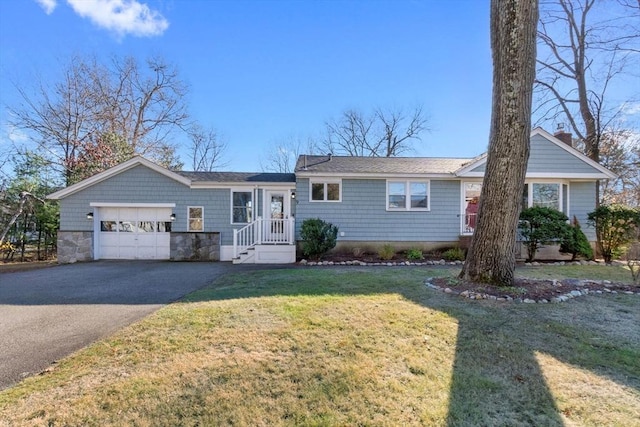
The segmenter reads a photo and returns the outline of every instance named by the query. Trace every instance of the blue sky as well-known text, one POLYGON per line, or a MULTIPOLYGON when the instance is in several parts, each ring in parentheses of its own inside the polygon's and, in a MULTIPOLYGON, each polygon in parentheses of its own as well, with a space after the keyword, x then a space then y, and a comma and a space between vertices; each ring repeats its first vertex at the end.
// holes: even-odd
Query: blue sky
MULTIPOLYGON (((486 151, 491 107, 491 56, 489 42, 489 1, 468 0, 314 1, 72 0, 0 1, 0 102, 4 105, 18 102, 12 81, 28 85, 35 74, 54 82, 59 69, 73 54, 94 54, 106 60, 110 55, 131 55, 140 59, 159 54, 178 67, 181 76, 190 86, 188 105, 193 116, 206 127, 215 127, 227 143, 227 170, 257 171, 269 147, 283 139, 317 137, 323 130, 324 122, 350 107, 368 112, 375 107, 410 109, 420 103, 429 117, 430 133, 425 133, 415 155, 432 156, 472 157, 486 151), (114 16, 108 12, 110 2, 132 13, 114 16)), ((0 115, 0 144, 8 145, 7 114, 3 106, 0 115)), ((180 152, 188 165, 184 150, 180 152)))

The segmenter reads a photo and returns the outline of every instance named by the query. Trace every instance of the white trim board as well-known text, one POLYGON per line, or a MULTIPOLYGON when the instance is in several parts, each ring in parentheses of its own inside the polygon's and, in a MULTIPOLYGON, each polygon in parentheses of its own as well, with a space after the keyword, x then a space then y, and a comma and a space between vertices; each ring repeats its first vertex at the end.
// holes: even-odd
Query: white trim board
POLYGON ((91 202, 89 205, 92 207, 120 207, 125 208, 129 207, 134 208, 173 208, 177 205, 174 203, 136 203, 102 202, 91 202))

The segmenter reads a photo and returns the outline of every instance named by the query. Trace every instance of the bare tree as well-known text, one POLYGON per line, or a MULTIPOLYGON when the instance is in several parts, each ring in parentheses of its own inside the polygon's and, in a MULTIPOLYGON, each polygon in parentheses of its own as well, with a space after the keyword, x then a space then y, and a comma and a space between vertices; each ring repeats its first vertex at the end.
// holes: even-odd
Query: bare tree
POLYGON ((22 102, 16 106, 7 106, 11 116, 10 124, 19 129, 26 131, 37 145, 40 152, 50 158, 57 169, 69 184, 72 180, 72 172, 70 165, 78 155, 83 145, 89 138, 93 130, 92 123, 95 119, 95 101, 87 77, 87 68, 85 63, 72 58, 69 65, 63 71, 62 79, 54 84, 50 85, 40 80, 33 96, 28 93, 25 87, 16 87, 22 102))
POLYGON ((610 130, 601 136, 600 163, 616 174, 617 178, 611 180, 603 181, 600 188, 601 192, 601 202, 607 204, 613 203, 626 205, 630 207, 640 206, 640 136, 627 130, 610 130))
POLYGON ((103 70, 94 66, 96 85, 99 89, 99 120, 103 126, 109 126, 108 131, 121 134, 137 154, 158 158, 158 153, 169 145, 168 140, 178 130, 185 130, 189 123, 187 109, 183 101, 187 91, 187 86, 180 78, 176 68, 168 64, 161 58, 151 58, 146 61, 146 68, 140 67, 134 58, 128 57, 121 60, 114 56, 110 69, 103 70), (105 73, 109 83, 105 84, 105 73))
POLYGON ((24 87, 16 86, 22 102, 18 105, 8 107, 12 119, 10 124, 24 131, 38 147, 57 167, 67 184, 73 183, 76 176, 73 170, 87 145, 104 135, 118 135, 129 145, 131 153, 144 155, 166 166, 171 166, 176 164, 175 149, 168 141, 173 132, 183 130, 188 123, 188 115, 183 100, 187 88, 179 78, 177 71, 160 59, 154 58, 147 61, 146 68, 140 67, 133 58, 120 59, 114 58, 109 66, 98 64, 94 58, 73 57, 63 68, 63 79, 53 84, 40 80, 33 95, 24 87))
POLYGON ((537 97, 537 113, 545 120, 568 122, 573 132, 583 144, 585 154, 599 163, 604 136, 622 111, 623 101, 611 99, 610 92, 615 82, 622 81, 627 75, 638 71, 640 52, 640 3, 635 3, 630 0, 606 1, 598 0, 555 0, 543 3, 538 33, 540 56, 537 61, 538 67, 536 79, 537 97))
POLYGON ((228 163, 224 162, 223 158, 227 147, 226 143, 222 141, 215 129, 210 129, 206 130, 199 125, 194 125, 189 132, 189 136, 191 141, 190 148, 190 155, 192 162, 192 171, 214 171, 225 167, 228 163))
POLYGON ((293 173, 295 168, 296 162, 298 158, 301 154, 313 154, 319 152, 315 142, 310 138, 305 141, 303 139, 295 137, 291 137, 270 145, 267 149, 265 158, 261 162, 261 167, 263 171, 281 173, 293 173))
POLYGON ((345 110, 338 119, 331 119, 325 123, 326 135, 323 146, 327 152, 352 156, 372 156, 375 150, 370 141, 372 139, 371 135, 374 122, 374 117, 367 117, 360 112, 355 110, 345 110))
POLYGON ((460 275, 463 279, 508 286, 513 284, 515 265, 515 245, 518 219, 521 208, 521 198, 529 154, 532 95, 535 72, 536 38, 536 26, 538 15, 538 0, 491 0, 491 43, 493 59, 493 88, 491 128, 485 176, 481 192, 477 224, 463 269, 460 275))
POLYGON ((382 131, 378 138, 378 142, 375 152, 383 152, 385 157, 395 157, 413 151, 409 143, 413 140, 420 140, 422 132, 427 130, 426 125, 427 120, 424 114, 421 105, 412 111, 410 115, 406 115, 402 110, 383 110, 379 108, 375 111, 375 115, 381 126, 382 131))
POLYGON ((345 110, 339 118, 330 120, 325 123, 326 135, 321 147, 326 152, 354 156, 387 157, 395 157, 413 151, 412 143, 421 140, 422 133, 427 130, 427 119, 421 107, 417 107, 408 114, 401 109, 388 109, 376 108, 372 114, 366 115, 356 110, 345 110))

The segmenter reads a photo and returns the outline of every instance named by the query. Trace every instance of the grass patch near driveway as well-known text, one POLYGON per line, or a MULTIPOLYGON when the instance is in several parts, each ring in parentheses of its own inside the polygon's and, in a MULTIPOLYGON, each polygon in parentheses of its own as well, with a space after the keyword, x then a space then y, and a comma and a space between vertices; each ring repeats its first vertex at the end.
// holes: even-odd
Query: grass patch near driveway
POLYGON ((640 298, 636 295, 588 296, 557 305, 499 303, 490 301, 471 301, 431 290, 422 285, 425 277, 454 275, 460 270, 412 267, 350 267, 267 270, 225 275, 218 282, 59 362, 52 371, 25 381, 0 393, 0 425, 321 425, 611 425, 630 426, 640 424, 640 298))

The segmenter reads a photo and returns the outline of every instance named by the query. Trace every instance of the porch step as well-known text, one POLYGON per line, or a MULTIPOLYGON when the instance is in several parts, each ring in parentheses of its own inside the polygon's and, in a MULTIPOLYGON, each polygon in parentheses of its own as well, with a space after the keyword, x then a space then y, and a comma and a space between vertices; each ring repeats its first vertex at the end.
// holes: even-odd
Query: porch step
POLYGON ((254 263, 255 255, 255 247, 252 247, 240 253, 238 257, 232 259, 232 264, 254 263))

